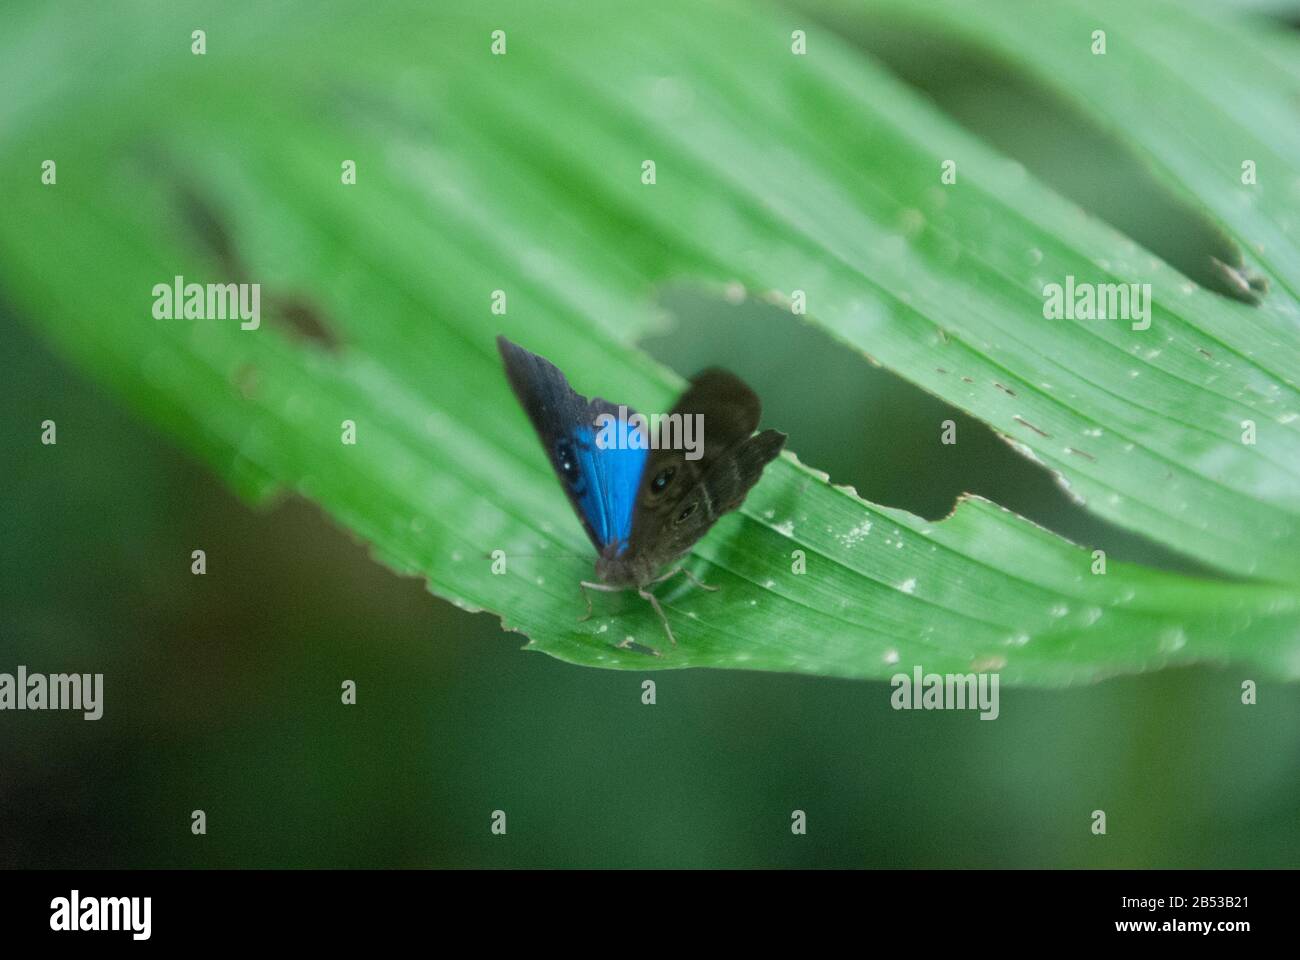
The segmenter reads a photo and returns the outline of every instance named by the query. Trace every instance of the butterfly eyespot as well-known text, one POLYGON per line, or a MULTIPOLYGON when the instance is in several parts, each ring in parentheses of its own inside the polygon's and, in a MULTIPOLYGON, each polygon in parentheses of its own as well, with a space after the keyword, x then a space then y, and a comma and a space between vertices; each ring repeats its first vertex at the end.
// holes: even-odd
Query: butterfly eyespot
POLYGON ((579 469, 572 445, 568 440, 559 440, 556 444, 556 460, 559 471, 568 483, 575 484, 579 478, 579 469))
POLYGON ((676 520, 679 523, 684 521, 694 513, 698 505, 698 502, 693 502, 681 511, 676 520))
POLYGON ((675 468, 669 466, 655 476, 651 484, 652 491, 657 493, 663 491, 675 474, 675 468))

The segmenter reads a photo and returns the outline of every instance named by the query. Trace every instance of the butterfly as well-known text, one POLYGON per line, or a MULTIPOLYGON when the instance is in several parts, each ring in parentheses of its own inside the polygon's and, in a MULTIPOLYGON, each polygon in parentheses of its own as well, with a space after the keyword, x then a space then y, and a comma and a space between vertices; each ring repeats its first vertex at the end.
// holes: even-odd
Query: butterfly
POLYGON ((538 435, 555 472, 597 552, 596 580, 579 582, 590 618, 592 610, 588 589, 610 592, 633 589, 653 607, 673 645, 677 643, 660 603, 648 588, 681 573, 700 587, 714 591, 678 563, 723 514, 739 507, 767 464, 779 455, 787 436, 773 429, 754 434, 762 412, 759 398, 741 379, 723 369, 711 368, 695 375, 669 415, 698 416, 703 442, 693 451, 649 443, 648 430, 625 405, 621 408, 600 398, 589 399, 573 390, 564 374, 548 360, 498 336, 496 341, 510 385, 538 435))

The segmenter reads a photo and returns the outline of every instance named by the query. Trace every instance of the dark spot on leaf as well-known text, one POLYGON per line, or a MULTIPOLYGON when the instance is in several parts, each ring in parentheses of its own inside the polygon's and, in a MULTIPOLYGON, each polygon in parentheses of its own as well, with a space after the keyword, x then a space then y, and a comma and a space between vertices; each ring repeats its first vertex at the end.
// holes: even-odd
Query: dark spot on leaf
POLYGON ((1037 433, 1043 437, 1050 437, 1050 435, 1036 426, 1023 419, 1023 418, 1017 415, 1013 417, 1013 419, 1028 428, 1037 433))
POLYGON ((287 296, 271 295, 270 302, 273 317, 282 320, 292 333, 316 343, 331 352, 337 352, 342 344, 326 321, 323 311, 304 297, 292 294, 287 296))
MULTIPOLYGON (((237 244, 227 219, 212 201, 193 185, 178 179, 176 183, 177 205, 186 232, 197 241, 204 255, 216 261, 227 282, 246 283, 256 282, 239 252, 237 244)), ((306 297, 299 294, 283 295, 264 289, 269 319, 300 339, 309 340, 331 352, 337 352, 342 344, 321 309, 306 297)))
POLYGON ((243 282, 246 272, 224 219, 218 215, 214 207, 190 184, 178 181, 176 186, 178 207, 186 230, 193 238, 197 239, 204 254, 218 262, 225 273, 236 282, 243 282))
POLYGON ((629 637, 623 641, 615 645, 617 649, 628 650, 657 657, 661 656, 660 652, 655 648, 641 644, 629 637))

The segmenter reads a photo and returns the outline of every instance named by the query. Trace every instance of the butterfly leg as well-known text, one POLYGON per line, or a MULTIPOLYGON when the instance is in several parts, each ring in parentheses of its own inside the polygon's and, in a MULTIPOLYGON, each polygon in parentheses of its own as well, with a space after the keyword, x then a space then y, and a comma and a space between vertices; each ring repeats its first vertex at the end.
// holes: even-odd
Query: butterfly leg
POLYGON ((638 588, 638 595, 649 602, 659 617, 664 627, 665 631, 673 646, 677 645, 676 641, 667 619, 657 598, 647 590, 643 588, 638 588))
POLYGON ((684 567, 678 567, 674 568, 667 573, 651 581, 650 585, 661 583, 680 573, 682 574, 695 585, 701 588, 711 592, 719 590, 719 586, 706 584, 698 579, 694 574, 684 567))
POLYGON ((698 587, 708 591, 713 592, 720 590, 720 586, 706 584, 700 580, 689 570, 683 567, 681 570, 688 580, 689 580, 698 587))
POLYGON ((588 588, 605 592, 619 592, 627 588, 620 586, 612 586, 607 584, 585 581, 580 581, 580 587, 583 597, 586 602, 587 610, 586 614, 578 619, 578 622, 583 622, 591 618, 593 611, 592 604, 590 596, 587 592, 588 588))

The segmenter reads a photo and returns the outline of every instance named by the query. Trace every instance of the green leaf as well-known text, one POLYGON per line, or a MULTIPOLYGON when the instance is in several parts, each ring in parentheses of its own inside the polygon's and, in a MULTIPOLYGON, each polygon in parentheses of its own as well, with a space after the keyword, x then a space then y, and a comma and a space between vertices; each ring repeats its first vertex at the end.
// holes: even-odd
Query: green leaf
MULTIPOLYGON (((1193 283, 1108 227, 1028 178, 1019 166, 955 146, 976 164, 978 187, 944 206, 943 216, 961 233, 974 226, 950 279, 966 273, 973 293, 997 287, 991 273, 1006 281, 982 318, 959 283, 948 286, 948 304, 927 312, 990 363, 988 377, 1003 365, 1017 375, 1017 398, 999 397, 962 361, 937 365, 968 373, 978 382, 967 390, 916 362, 911 377, 1032 449, 1094 512, 1232 573, 1294 583, 1300 573, 1300 310, 1295 299, 1300 276, 1300 183, 1293 163, 1300 141, 1293 118, 1300 77, 1276 49, 1277 33, 1171 3, 1061 3, 1048 18, 1025 18, 1020 5, 1006 2, 914 4, 890 0, 872 8, 874 18, 911 37, 957 41, 1060 97, 1133 152, 1162 186, 1237 242, 1231 276, 1261 275, 1270 288, 1256 307, 1226 299, 1193 283), (1095 282, 1150 282, 1155 300, 1151 330, 1136 332, 1123 323, 1052 323, 1041 320, 1042 286, 1068 275, 1095 282), (1242 161, 1257 163, 1259 183, 1242 184, 1242 161), (1106 31, 1107 54, 1092 54, 1093 30, 1106 31), (1242 443, 1244 422, 1256 424, 1257 444, 1242 443), (1026 428, 1011 409, 1046 432, 1026 428), (971 195, 996 192, 994 205, 971 195)), ((864 27, 850 5, 826 1, 810 7, 841 12, 831 19, 851 37, 864 27)), ((875 352, 886 365, 895 365, 883 349, 875 352)))
MULTIPOLYGON (((927 671, 999 670, 1005 683, 1064 684, 1176 664, 1236 661, 1278 678, 1300 676, 1296 485, 1294 325, 1284 253, 1266 264, 1278 281, 1258 308, 1200 291, 1007 161, 830 33, 815 36, 816 56, 791 55, 789 12, 673 2, 591 15, 580 6, 515 4, 431 13, 421 5, 279 4, 272 13, 126 4, 69 25, 42 5, 21 6, 0 42, 8 89, 20 90, 0 137, 8 209, 0 228, 0 285, 18 313, 255 500, 282 488, 305 496, 372 547, 380 560, 463 607, 493 611, 541 650, 574 663, 623 668, 714 666, 881 678, 922 663, 927 671), (672 585, 660 592, 681 644, 669 648, 650 609, 635 596, 598 598, 598 616, 582 624, 578 580, 592 576, 592 554, 503 379, 491 340, 500 331, 557 362, 583 392, 614 397, 645 410, 666 409, 682 381, 635 349, 637 338, 661 328, 655 286, 682 277, 714 285, 736 281, 775 300, 805 289, 813 323, 982 419, 1057 471, 1096 512, 1224 569, 1278 583, 1203 581, 1113 562, 1098 576, 1091 553, 977 498, 940 523, 868 504, 790 456, 773 464, 740 513, 727 516, 696 549, 693 570, 719 593, 672 585), (1157 300, 1153 328, 1043 321, 1039 280, 1073 272, 1081 279, 1151 279, 1157 300), (195 282, 260 281, 265 322, 154 320, 152 289, 178 275, 195 282), (1249 415, 1260 420, 1261 443, 1243 448, 1234 423, 1249 415), (959 185, 939 186, 939 161, 959 157, 959 185), (58 185, 39 183, 40 160, 58 160, 58 185), (207 29, 208 54, 190 54, 190 30, 207 29), (508 55, 491 56, 490 32, 507 30, 508 55), (508 291, 507 315, 489 311, 495 289, 508 291), (340 164, 356 161, 357 185, 340 184, 340 164), (657 183, 641 183, 643 160, 656 160, 657 183), (357 444, 340 443, 343 421, 357 424, 357 444), (504 576, 490 573, 494 550, 508 558, 504 576)), ((1192 29, 1174 14, 1165 37, 1192 29)))

